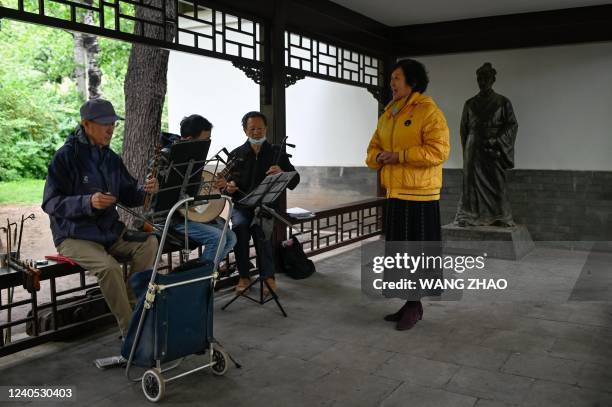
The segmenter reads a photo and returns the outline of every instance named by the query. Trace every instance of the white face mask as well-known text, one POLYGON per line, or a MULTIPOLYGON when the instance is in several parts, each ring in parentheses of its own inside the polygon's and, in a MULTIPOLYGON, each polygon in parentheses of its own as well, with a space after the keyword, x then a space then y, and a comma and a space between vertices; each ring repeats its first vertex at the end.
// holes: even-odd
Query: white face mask
POLYGON ((260 145, 264 142, 266 141, 266 137, 263 137, 259 139, 255 139, 250 137, 248 137, 250 144, 255 145, 260 145))

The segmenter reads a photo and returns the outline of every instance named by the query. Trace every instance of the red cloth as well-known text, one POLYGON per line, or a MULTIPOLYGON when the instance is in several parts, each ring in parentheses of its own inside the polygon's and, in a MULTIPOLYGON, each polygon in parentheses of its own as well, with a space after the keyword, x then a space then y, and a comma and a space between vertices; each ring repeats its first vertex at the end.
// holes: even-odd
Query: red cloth
POLYGON ((46 255, 45 258, 49 260, 52 260, 60 262, 66 262, 73 266, 78 264, 74 261, 74 260, 68 257, 58 254, 56 255, 46 255))

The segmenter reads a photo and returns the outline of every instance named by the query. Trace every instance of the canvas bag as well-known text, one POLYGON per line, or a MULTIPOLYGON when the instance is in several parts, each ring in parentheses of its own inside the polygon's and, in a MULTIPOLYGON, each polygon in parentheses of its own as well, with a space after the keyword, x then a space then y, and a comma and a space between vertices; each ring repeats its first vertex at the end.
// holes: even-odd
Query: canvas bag
POLYGON ((316 270, 313 262, 308 258, 304 252, 302 245, 296 237, 292 237, 290 240, 283 242, 280 249, 281 261, 282 267, 285 273, 290 277, 294 279, 303 279, 308 277, 313 274, 316 270))

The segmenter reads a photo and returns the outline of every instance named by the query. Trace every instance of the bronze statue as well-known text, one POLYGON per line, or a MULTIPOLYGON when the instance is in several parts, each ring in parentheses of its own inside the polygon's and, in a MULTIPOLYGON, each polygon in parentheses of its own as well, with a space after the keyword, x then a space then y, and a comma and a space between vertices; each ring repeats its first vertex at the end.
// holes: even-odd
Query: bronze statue
POLYGON ((506 171, 514 167, 514 146, 518 125, 510 100, 494 92, 492 86, 495 81, 496 71, 490 63, 484 63, 476 72, 480 92, 465 103, 462 115, 460 134, 463 150, 463 188, 455 220, 458 227, 490 225, 505 227, 515 226, 506 192, 506 171))

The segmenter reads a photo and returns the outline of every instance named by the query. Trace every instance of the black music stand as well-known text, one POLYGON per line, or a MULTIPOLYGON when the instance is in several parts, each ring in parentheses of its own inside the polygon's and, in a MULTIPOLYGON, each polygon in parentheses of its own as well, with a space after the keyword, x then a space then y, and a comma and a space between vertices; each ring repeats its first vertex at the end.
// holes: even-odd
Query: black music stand
POLYGON ((168 155, 168 165, 164 169, 160 171, 158 176, 160 187, 153 204, 154 212, 154 216, 165 216, 176 202, 186 196, 197 196, 200 190, 200 186, 202 181, 202 171, 207 161, 207 156, 210 145, 210 140, 196 140, 192 141, 183 141, 173 144, 168 155))
MULTIPOLYGON (((258 223, 264 232, 263 241, 254 237, 257 255, 259 257, 263 250, 262 243, 266 239, 265 232, 263 227, 264 217, 271 217, 280 221, 291 227, 290 223, 279 215, 276 211, 267 205, 275 202, 282 193, 286 190, 288 185, 297 174, 294 170, 293 172, 283 172, 276 174, 267 176, 259 185, 244 198, 237 203, 249 208, 255 209, 255 216, 252 224, 258 223)), ((220 309, 224 310, 241 296, 261 305, 274 300, 284 317, 288 317, 280 302, 276 293, 265 280, 260 273, 255 280, 250 283, 244 290, 238 293, 226 304, 220 309), (252 286, 259 283, 260 292, 259 299, 254 298, 246 294, 252 286), (264 283, 272 297, 264 299, 263 292, 264 283)), ((258 267, 264 264, 258 257, 258 267)))
MULTIPOLYGON (((155 224, 164 220, 167 214, 177 201, 186 197, 197 197, 201 189, 202 179, 202 172, 207 162, 207 155, 211 144, 210 140, 191 140, 174 143, 170 147, 167 158, 167 165, 159 172, 158 177, 160 187, 158 192, 154 197, 152 204, 153 211, 150 215, 155 224)), ((188 231, 185 227, 184 246, 182 253, 184 261, 193 245, 189 245, 188 231)), ((176 245, 183 245, 174 234, 169 234, 169 241, 176 245)), ((193 201, 190 205, 196 205, 193 201)))

